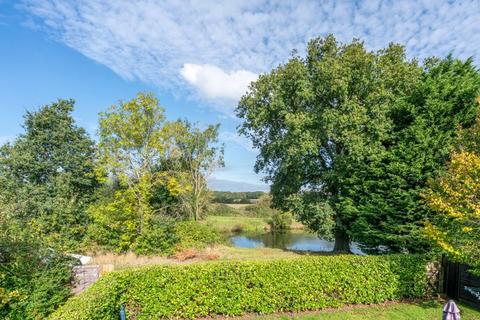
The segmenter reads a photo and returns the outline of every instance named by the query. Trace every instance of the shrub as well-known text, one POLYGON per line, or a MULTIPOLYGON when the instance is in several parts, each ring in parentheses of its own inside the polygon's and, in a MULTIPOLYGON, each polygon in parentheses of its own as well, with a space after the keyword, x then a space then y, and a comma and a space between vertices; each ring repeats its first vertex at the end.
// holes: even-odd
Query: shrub
POLYGON ((0 319, 43 319, 60 305, 64 303, 70 295, 72 276, 72 271, 73 260, 45 246, 36 238, 30 235, 27 229, 16 229, 6 230, 1 227, 0 238, 0 319))
POLYGON ((176 242, 178 238, 174 230, 173 224, 166 223, 163 225, 157 223, 150 227, 148 231, 137 237, 134 244, 132 246, 133 251, 137 254, 144 255, 161 254, 165 254, 167 255, 171 253, 176 242))
POLYGON ((242 215, 242 212, 226 204, 218 203, 213 203, 208 207, 208 211, 207 214, 213 216, 235 216, 242 215))
POLYGON ((119 305, 124 302, 129 317, 137 319, 180 318, 190 318, 217 315, 232 316, 252 312, 264 314, 279 311, 298 311, 337 307, 347 304, 368 304, 407 298, 421 298, 427 294, 426 257, 417 255, 368 256, 340 255, 342 256, 329 256, 305 257, 287 260, 241 262, 237 261, 202 263, 180 266, 155 266, 116 272, 107 275, 82 294, 70 300, 62 307, 54 313, 51 319, 117 319, 119 305))
POLYGON ((177 239, 176 250, 179 251, 186 249, 203 249, 210 245, 222 242, 223 241, 222 237, 219 232, 207 225, 201 224, 195 221, 184 221, 176 223, 174 230, 177 239))
POLYGON ((271 231, 282 231, 289 230, 292 223, 292 215, 288 212, 284 212, 276 210, 275 211, 271 217, 270 217, 266 220, 269 226, 271 231))

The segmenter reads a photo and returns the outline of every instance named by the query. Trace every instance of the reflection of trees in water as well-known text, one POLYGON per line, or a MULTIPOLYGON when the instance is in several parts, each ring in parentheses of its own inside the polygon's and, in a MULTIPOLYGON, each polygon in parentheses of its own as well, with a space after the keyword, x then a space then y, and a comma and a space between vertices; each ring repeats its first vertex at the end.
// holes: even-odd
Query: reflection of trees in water
POLYGON ((284 249, 294 244, 296 239, 295 235, 290 232, 270 232, 268 233, 262 234, 252 237, 253 240, 259 241, 263 242, 264 246, 273 248, 284 249))

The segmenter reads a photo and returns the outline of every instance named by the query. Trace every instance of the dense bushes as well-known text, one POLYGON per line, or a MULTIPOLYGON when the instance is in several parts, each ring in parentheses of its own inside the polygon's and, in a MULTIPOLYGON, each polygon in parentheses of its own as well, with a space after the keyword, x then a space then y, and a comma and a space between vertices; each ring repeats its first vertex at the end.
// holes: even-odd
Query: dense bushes
POLYGON ((86 292, 70 300, 53 315, 50 319, 117 319, 119 305, 125 303, 128 316, 140 319, 169 318, 173 317, 190 318, 217 314, 228 315, 240 315, 247 312, 266 313, 278 311, 292 311, 311 310, 332 307, 339 307, 346 304, 366 304, 406 298, 419 298, 427 295, 426 260, 423 256, 409 255, 375 256, 364 257, 350 255, 338 256, 304 257, 296 259, 261 262, 222 262, 199 264, 184 266, 157 266, 112 273, 101 279, 86 292))
POLYGON ((72 279, 71 270, 74 260, 44 246, 37 238, 31 236, 32 232, 16 228, 5 229, 3 225, 0 229, 0 319, 43 319, 65 301, 70 295, 70 287, 72 279))
POLYGON ((290 229, 291 224, 293 219, 291 213, 289 212, 278 211, 276 210, 272 215, 272 216, 267 219, 267 222, 270 227, 271 232, 272 231, 284 231, 290 229))
POLYGON ((174 230, 177 241, 174 249, 179 250, 190 248, 198 249, 202 249, 209 245, 223 242, 223 237, 216 230, 211 227, 207 225, 201 224, 195 221, 184 221, 176 223, 174 230))

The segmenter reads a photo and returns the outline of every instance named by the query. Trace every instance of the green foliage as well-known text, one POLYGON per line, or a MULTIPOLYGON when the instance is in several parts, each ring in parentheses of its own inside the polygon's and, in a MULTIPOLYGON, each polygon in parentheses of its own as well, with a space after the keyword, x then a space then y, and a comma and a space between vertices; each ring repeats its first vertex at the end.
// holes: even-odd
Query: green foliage
POLYGON ((218 133, 219 125, 209 125, 205 130, 201 130, 187 121, 179 121, 177 127, 178 132, 175 138, 175 143, 177 148, 178 158, 174 167, 177 171, 181 172, 186 180, 187 190, 179 195, 182 206, 187 215, 188 219, 195 220, 201 219, 205 212, 210 199, 210 195, 207 185, 207 179, 213 170, 224 166, 223 159, 223 145, 218 145, 218 133))
POLYGON ((210 226, 205 224, 201 224, 195 221, 183 221, 175 223, 174 231, 176 239, 177 239, 176 250, 188 249, 189 248, 199 249, 203 249, 210 245, 221 243, 225 240, 219 232, 210 226))
POLYGON ((426 274, 426 260, 423 256, 409 255, 377 256, 364 257, 349 255, 339 256, 307 257, 295 259, 260 262, 230 262, 199 264, 184 266, 156 266, 112 273, 104 277, 85 292, 70 300, 49 319, 117 319, 119 303, 125 303, 129 317, 140 319, 169 318, 191 318, 218 315, 229 316, 240 315, 250 312, 265 314, 280 311, 300 311, 342 306, 348 304, 368 304, 408 298, 421 298, 428 294, 426 274))
MULTIPOLYGON (((445 301, 441 299, 431 299, 433 300, 415 301, 406 301, 384 305, 373 305, 361 308, 351 308, 347 307, 339 310, 332 310, 311 314, 297 314, 293 315, 295 320, 364 320, 368 319, 395 320, 435 320, 439 319, 439 315, 442 314, 445 301)), ((461 311, 462 319, 480 319, 480 312, 469 306, 458 302, 458 306, 461 311)), ((284 315, 277 315, 254 317, 258 320, 288 320, 292 319, 292 315, 286 314, 284 315)))
POLYGON ((17 225, 13 222, 8 222, 8 229, 3 223, 0 234, 0 319, 43 319, 63 303, 70 295, 72 259, 66 257, 42 244, 41 240, 33 236, 31 232, 17 225))
POLYGON ((288 198, 288 208, 297 215, 297 219, 305 225, 311 230, 315 232, 322 238, 329 240, 334 239, 334 231, 335 227, 334 212, 329 204, 319 197, 314 193, 306 193, 302 195, 293 195, 288 198))
POLYGON ((352 218, 352 230, 358 240, 368 246, 386 245, 396 252, 407 248, 410 252, 422 251, 430 247, 424 233, 424 222, 434 214, 425 203, 421 196, 428 187, 428 180, 435 177, 443 170, 451 152, 457 146, 458 127, 468 128, 474 124, 478 106, 475 100, 480 93, 480 74, 471 60, 461 61, 448 57, 442 60, 433 59, 426 62, 421 78, 412 93, 396 102, 391 109, 391 118, 393 122, 391 137, 387 142, 388 152, 380 165, 363 170, 355 187, 351 189, 348 211, 352 218))
POLYGON ((206 185, 206 176, 215 166, 222 164, 223 148, 216 146, 219 126, 209 126, 203 131, 185 121, 167 122, 157 99, 151 94, 139 93, 134 99, 114 105, 107 111, 100 114, 100 124, 98 153, 99 163, 97 174, 106 182, 100 193, 99 201, 88 209, 93 222, 89 228, 89 238, 101 247, 120 252, 132 250, 139 254, 170 253, 173 245, 177 242, 173 228, 173 220, 186 218, 195 220, 200 218, 206 206, 209 195, 206 185))
POLYGON ((226 204, 220 203, 213 203, 208 206, 207 216, 235 216, 242 215, 242 211, 235 208, 226 204))
MULTIPOLYGON (((159 185, 165 185, 170 193, 174 195, 180 193, 179 184, 174 182, 174 177, 168 170, 168 155, 172 153, 172 139, 177 125, 165 122, 164 109, 160 107, 158 99, 150 94, 139 93, 134 99, 114 105, 107 111, 100 114, 99 125, 99 137, 98 150, 99 164, 98 173, 106 179, 108 175, 117 177, 120 188, 126 189, 129 197, 130 211, 135 217, 135 228, 140 235, 149 227, 153 218, 157 215, 163 213, 164 206, 160 206, 155 210, 152 203, 152 198, 159 185)), ((116 194, 113 199, 117 198, 116 194)))
POLYGON ((284 231, 290 229, 293 219, 291 212, 279 210, 272 208, 272 197, 269 195, 263 195, 253 207, 258 216, 265 216, 267 217, 266 221, 270 228, 270 231, 284 231))
POLYGON ((436 245, 449 255, 451 259, 471 265, 474 273, 480 274, 480 222, 480 116, 478 116, 476 124, 468 130, 460 130, 459 147, 452 154, 446 172, 431 180, 429 184, 430 188, 423 195, 427 203, 436 213, 426 224, 426 232, 436 245))
POLYGON ((172 253, 175 245, 179 240, 174 228, 175 225, 173 221, 164 220, 160 218, 153 221, 149 231, 137 237, 131 249, 137 254, 144 255, 160 254, 163 255, 168 255, 172 253))
POLYGON ((93 222, 89 228, 89 238, 102 247, 119 252, 133 250, 138 253, 168 253, 175 240, 171 237, 171 223, 165 223, 167 216, 173 212, 172 208, 178 201, 178 195, 186 190, 171 171, 170 162, 174 159, 170 157, 174 148, 173 140, 178 124, 165 122, 164 112, 156 98, 150 94, 139 93, 134 99, 114 105, 107 111, 100 114, 100 123, 98 153, 98 165, 97 174, 103 178, 105 185, 99 201, 88 209, 93 222), (108 183, 114 177, 114 182, 108 183))
POLYGON ((259 217, 272 218, 276 214, 278 218, 282 213, 272 207, 272 196, 268 194, 262 194, 254 204, 245 208, 245 212, 250 216, 259 217))
POLYGON ((290 212, 285 212, 277 210, 275 210, 275 212, 267 219, 267 223, 270 227, 270 231, 284 231, 289 230, 292 223, 292 216, 290 212))
POLYGON ((243 213, 244 215, 252 217, 262 217, 267 218, 273 216, 277 211, 277 210, 270 207, 271 206, 266 206, 260 203, 255 203, 244 208, 243 213))
POLYGON ((123 303, 122 296, 130 284, 130 270, 123 272, 116 272, 102 277, 83 293, 68 300, 66 304, 53 313, 48 319, 60 319, 65 320, 69 319, 76 320, 118 320, 119 316, 120 304, 123 303))
POLYGON ((98 184, 94 174, 94 144, 82 128, 77 127, 71 114, 74 104, 74 100, 59 100, 56 102, 45 106, 34 112, 27 112, 24 118, 25 133, 19 136, 13 143, 2 146, 0 150, 0 182, 2 186, 0 193, 0 209, 43 239, 49 246, 59 249, 73 249, 82 241, 89 221, 85 209, 92 200, 93 194, 98 184))
POLYGON ((233 203, 248 204, 252 203, 252 200, 258 199, 266 193, 261 191, 249 192, 240 192, 218 191, 212 191, 212 203, 221 203, 226 204, 233 203))
POLYGON ((139 232, 139 221, 138 216, 135 211, 136 207, 135 197, 132 190, 126 189, 119 189, 114 192, 113 199, 106 198, 89 208, 89 213, 94 222, 89 226, 88 235, 90 246, 94 243, 104 249, 111 250, 119 253, 122 252, 133 251, 138 254, 167 254, 171 253, 172 248, 176 241, 173 229, 174 220, 163 216, 153 217, 148 226, 144 226, 143 232, 139 232))
POLYGON ((471 126, 478 107, 475 102, 480 88, 480 75, 471 60, 461 61, 449 57, 443 60, 429 59, 422 68, 415 60, 408 61, 403 46, 393 44, 376 52, 368 52, 361 41, 356 40, 347 44, 339 44, 333 36, 311 40, 305 58, 294 56, 286 63, 259 77, 239 103, 236 114, 244 121, 239 131, 252 140, 254 146, 261 150, 254 169, 265 172, 271 182, 274 204, 281 208, 295 207, 299 218, 318 232, 336 235, 335 250, 347 250, 350 238, 372 248, 382 245, 393 251, 426 251, 429 247, 423 232, 423 223, 430 212, 421 200, 420 195, 430 177, 444 165, 454 140, 457 126, 471 126), (326 227, 320 227, 323 220, 328 223, 326 227))

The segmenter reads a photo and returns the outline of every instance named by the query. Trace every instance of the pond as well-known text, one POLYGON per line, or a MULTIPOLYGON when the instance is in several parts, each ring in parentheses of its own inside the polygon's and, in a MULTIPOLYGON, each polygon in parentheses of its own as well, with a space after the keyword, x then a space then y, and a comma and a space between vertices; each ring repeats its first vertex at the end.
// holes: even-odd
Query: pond
MULTIPOLYGON (((318 238, 316 235, 304 232, 286 232, 278 233, 266 232, 268 233, 254 234, 243 234, 241 233, 231 236, 230 240, 233 246, 237 248, 274 248, 291 251, 329 252, 333 250, 334 246, 334 242, 318 238)), ((363 254, 356 244, 351 244, 351 251, 356 254, 363 254)))

